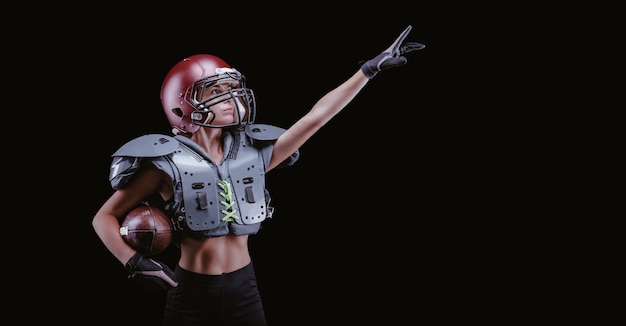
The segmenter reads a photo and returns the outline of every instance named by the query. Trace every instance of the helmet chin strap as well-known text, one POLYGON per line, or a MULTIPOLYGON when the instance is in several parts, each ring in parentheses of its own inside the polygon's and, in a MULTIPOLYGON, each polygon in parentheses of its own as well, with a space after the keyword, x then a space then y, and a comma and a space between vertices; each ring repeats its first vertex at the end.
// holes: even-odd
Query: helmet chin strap
POLYGON ((183 131, 177 128, 172 128, 172 131, 171 131, 174 136, 180 135, 189 136, 192 134, 193 134, 193 132, 183 131))
POLYGON ((239 124, 240 126, 243 122, 244 116, 245 118, 246 111, 245 107, 241 101, 242 100, 238 97, 236 97, 234 102, 235 102, 238 111, 239 117, 239 124))
POLYGON ((210 109, 202 116, 204 116, 205 114, 206 118, 197 121, 201 121, 203 125, 208 125, 212 123, 212 122, 215 118, 216 117, 212 109, 210 109), (211 121, 208 120, 211 119, 211 121))

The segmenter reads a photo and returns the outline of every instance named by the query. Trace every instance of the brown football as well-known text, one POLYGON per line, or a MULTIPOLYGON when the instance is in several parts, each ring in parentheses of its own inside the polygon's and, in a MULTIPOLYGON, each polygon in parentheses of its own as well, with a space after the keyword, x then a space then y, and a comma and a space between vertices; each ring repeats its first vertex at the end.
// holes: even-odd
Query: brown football
POLYGON ((172 227, 168 218, 164 212, 158 208, 145 206, 139 206, 129 212, 122 222, 120 229, 120 233, 125 242, 144 256, 152 256, 160 253, 166 249, 170 244, 172 240, 172 227))

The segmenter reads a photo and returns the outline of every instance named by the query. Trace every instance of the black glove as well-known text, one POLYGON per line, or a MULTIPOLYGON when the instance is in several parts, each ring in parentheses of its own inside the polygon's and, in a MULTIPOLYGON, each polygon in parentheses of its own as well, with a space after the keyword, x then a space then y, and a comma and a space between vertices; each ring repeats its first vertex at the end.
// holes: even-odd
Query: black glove
POLYGON ((138 253, 136 253, 125 265, 125 269, 130 279, 134 279, 141 286, 149 290, 166 290, 177 285, 177 283, 174 279, 174 272, 166 265, 153 259, 145 257, 138 253))
POLYGON ((402 43, 412 29, 410 24, 395 41, 390 47, 374 58, 367 61, 361 65, 362 72, 371 80, 378 72, 407 64, 407 59, 403 56, 404 54, 415 50, 422 50, 426 45, 415 42, 407 42, 403 45, 402 43))

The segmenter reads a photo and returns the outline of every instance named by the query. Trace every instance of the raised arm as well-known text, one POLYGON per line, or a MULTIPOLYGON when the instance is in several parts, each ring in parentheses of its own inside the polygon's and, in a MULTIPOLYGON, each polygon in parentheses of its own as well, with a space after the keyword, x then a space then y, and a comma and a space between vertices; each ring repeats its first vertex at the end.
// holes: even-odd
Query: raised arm
POLYGON ((424 49, 424 44, 412 42, 403 43, 412 27, 408 26, 396 40, 384 51, 374 58, 364 62, 359 70, 343 83, 325 95, 313 106, 311 110, 284 132, 276 141, 268 170, 272 169, 302 146, 308 139, 352 101, 355 97, 378 72, 406 64, 407 60, 403 55, 411 51, 424 49))

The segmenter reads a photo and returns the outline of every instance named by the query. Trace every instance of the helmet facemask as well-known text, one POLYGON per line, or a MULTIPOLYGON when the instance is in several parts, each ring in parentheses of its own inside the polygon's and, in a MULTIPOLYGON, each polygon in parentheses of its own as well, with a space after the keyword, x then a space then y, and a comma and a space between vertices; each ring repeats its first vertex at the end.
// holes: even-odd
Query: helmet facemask
POLYGON ((188 101, 194 108, 191 118, 193 124, 203 126, 214 128, 222 128, 239 127, 248 124, 254 123, 256 114, 256 106, 254 94, 252 90, 245 87, 245 77, 235 69, 231 68, 217 68, 215 75, 208 76, 195 82, 190 89, 188 101), (214 121, 215 117, 213 106, 231 100, 235 108, 233 115, 234 119, 232 123, 219 123, 214 121), (212 96, 205 96, 205 92, 211 87, 220 84, 229 84, 232 88, 219 94, 212 96))

